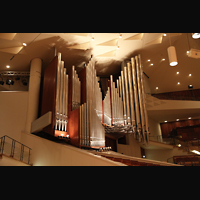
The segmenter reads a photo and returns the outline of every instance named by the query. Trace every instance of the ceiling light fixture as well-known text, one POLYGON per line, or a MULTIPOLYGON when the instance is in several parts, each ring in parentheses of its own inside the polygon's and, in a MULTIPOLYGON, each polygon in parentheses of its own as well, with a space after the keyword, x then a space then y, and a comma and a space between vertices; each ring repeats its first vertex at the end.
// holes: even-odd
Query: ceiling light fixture
POLYGON ((197 39, 200 38, 200 33, 192 33, 192 37, 193 39, 197 39))
POLYGON ((179 74, 179 72, 176 73, 179 74))
POLYGON ((167 48, 169 61, 170 66, 176 66, 178 63, 177 59, 176 50, 174 46, 171 46, 171 41, 170 36, 169 34, 169 39, 170 47, 167 48))
POLYGON ((150 59, 149 59, 146 61, 150 62, 150 59))
POLYGON ((170 66, 176 66, 178 63, 176 53, 175 47, 174 46, 170 46, 170 48, 169 46, 167 50, 168 52, 169 62, 170 66))
POLYGON ((6 84, 9 85, 13 85, 14 83, 14 81, 8 78, 6 81, 6 84))
POLYGON ((163 58, 162 61, 165 61, 165 58, 163 58))
POLYGON ((27 44, 25 43, 23 43, 23 46, 27 46, 27 44))
POLYGON ((158 90, 158 87, 156 87, 156 90, 158 90))
POLYGON ((176 119, 176 121, 179 121, 179 119, 176 119))
POLYGON ((188 89, 193 89, 193 85, 188 85, 188 89))
POLYGON ((176 84, 180 85, 180 82, 179 82, 176 84))
POLYGON ((191 117, 188 117, 188 119, 191 119, 191 117))
POLYGON ((166 123, 168 121, 163 121, 166 123))
POLYGON ((6 68, 10 68, 9 64, 8 66, 7 64, 6 68))
POLYGON ((190 77, 192 74, 189 74, 190 77))
POLYGON ((119 34, 119 38, 122 38, 122 34, 119 34))
POLYGON ((167 36, 166 32, 165 34, 164 32, 163 36, 167 36))
POLYGON ((149 65, 153 66, 153 63, 152 63, 149 65))

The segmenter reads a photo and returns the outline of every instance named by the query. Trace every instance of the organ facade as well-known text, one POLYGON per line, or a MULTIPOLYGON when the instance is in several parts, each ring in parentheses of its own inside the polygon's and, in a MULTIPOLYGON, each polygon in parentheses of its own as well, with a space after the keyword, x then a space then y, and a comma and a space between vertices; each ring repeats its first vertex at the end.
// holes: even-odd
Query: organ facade
POLYGON ((148 145, 149 137, 149 130, 147 113, 145 103, 145 98, 143 78, 143 74, 140 55, 134 57, 129 61, 124 63, 121 70, 121 75, 114 83, 112 74, 108 83, 108 89, 103 101, 102 98, 102 94, 95 68, 95 61, 92 56, 90 60, 78 74, 74 65, 68 73, 61 58, 61 53, 58 53, 45 70, 44 75, 41 115, 43 115, 50 111, 52 112, 52 117, 51 124, 43 129, 44 132, 56 137, 70 138, 70 143, 75 146, 80 147, 98 148, 105 147, 105 140, 106 130, 113 134, 120 133, 125 134, 132 133, 138 141, 148 145))

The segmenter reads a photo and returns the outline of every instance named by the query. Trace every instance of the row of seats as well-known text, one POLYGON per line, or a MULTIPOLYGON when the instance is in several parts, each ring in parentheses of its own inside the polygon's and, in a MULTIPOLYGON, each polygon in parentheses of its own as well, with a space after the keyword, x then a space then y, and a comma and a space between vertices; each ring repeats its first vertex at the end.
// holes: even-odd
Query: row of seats
POLYGON ((126 165, 131 166, 161 166, 156 164, 150 163, 148 163, 136 161, 128 159, 124 159, 120 158, 112 157, 104 155, 100 155, 111 160, 118 162, 120 162, 126 165))
POLYGON ((174 163, 187 166, 200 166, 200 157, 198 156, 174 156, 174 163))

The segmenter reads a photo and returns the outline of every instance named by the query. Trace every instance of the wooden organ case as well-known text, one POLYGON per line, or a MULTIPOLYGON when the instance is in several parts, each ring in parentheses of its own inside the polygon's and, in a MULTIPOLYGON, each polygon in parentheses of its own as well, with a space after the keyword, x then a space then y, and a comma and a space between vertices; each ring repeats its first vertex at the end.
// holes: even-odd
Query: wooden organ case
POLYGON ((61 53, 58 53, 45 70, 44 74, 43 91, 42 102, 41 115, 43 115, 50 111, 52 112, 52 120, 51 124, 42 130, 47 133, 56 137, 69 137, 72 145, 79 147, 83 146, 90 147, 105 147, 105 131, 102 125, 102 95, 97 78, 94 63, 95 63, 93 57, 86 66, 77 74, 74 65, 71 69, 66 75, 67 70, 64 66, 64 61, 61 61, 61 53))

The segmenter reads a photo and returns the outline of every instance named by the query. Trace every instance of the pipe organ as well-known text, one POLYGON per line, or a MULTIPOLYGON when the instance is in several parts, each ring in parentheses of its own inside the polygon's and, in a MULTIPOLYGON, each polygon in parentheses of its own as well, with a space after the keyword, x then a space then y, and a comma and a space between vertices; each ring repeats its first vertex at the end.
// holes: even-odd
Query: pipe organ
POLYGON ((68 73, 61 58, 61 53, 57 53, 57 54, 45 70, 44 74, 43 91, 41 111, 41 115, 43 115, 50 111, 52 112, 52 122, 49 126, 44 128, 43 131, 56 137, 60 136, 61 137, 70 138, 70 143, 75 146, 98 147, 105 147, 105 124, 109 125, 107 131, 113 134, 117 133, 119 127, 123 129, 121 132, 134 133, 135 138, 147 145, 149 139, 149 134, 148 119, 145 102, 145 98, 143 78, 143 73, 140 55, 134 57, 122 67, 121 74, 115 83, 111 74, 108 84, 108 89, 104 99, 102 102, 102 95, 95 69, 95 61, 93 57, 89 62, 78 74, 74 65, 68 73))
POLYGON ((122 67, 121 76, 116 80, 117 88, 116 87, 115 82, 113 82, 113 75, 110 76, 110 80, 108 84, 108 91, 104 99, 104 121, 107 125, 116 126, 120 126, 122 123, 125 127, 132 126, 132 132, 137 140, 144 143, 144 144, 148 144, 149 140, 149 129, 147 112, 146 107, 144 86, 143 79, 143 73, 141 61, 141 56, 139 55, 134 57, 122 67))

